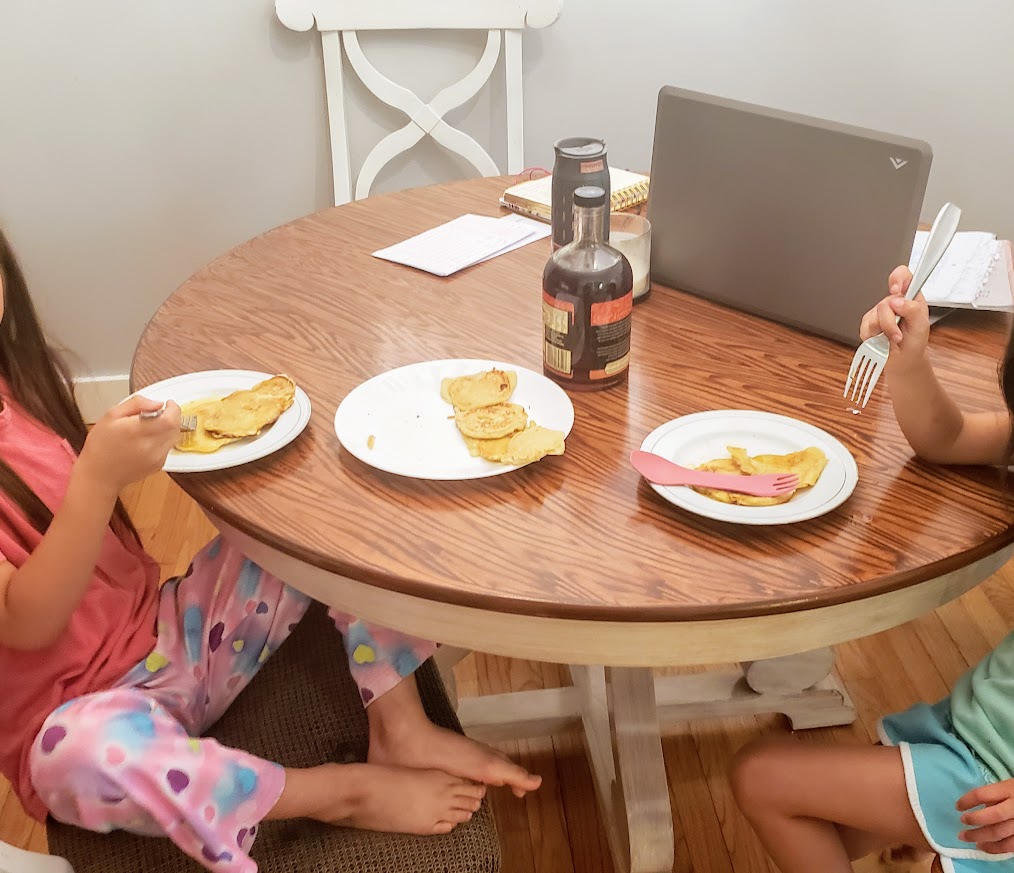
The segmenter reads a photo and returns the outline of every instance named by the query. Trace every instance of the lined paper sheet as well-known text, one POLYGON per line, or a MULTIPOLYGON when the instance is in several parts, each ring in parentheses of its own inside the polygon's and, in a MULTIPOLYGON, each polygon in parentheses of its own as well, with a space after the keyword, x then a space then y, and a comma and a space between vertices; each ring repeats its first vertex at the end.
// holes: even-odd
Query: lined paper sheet
POLYGON ((550 236, 552 232, 551 225, 516 214, 512 214, 495 220, 501 223, 512 224, 529 229, 529 235, 501 251, 482 260, 487 260, 509 252, 550 236))
POLYGON ((467 214, 387 248, 374 252, 375 257, 402 264, 440 276, 446 277, 460 270, 534 241, 543 227, 536 222, 526 220, 518 221, 516 216, 494 218, 467 214))

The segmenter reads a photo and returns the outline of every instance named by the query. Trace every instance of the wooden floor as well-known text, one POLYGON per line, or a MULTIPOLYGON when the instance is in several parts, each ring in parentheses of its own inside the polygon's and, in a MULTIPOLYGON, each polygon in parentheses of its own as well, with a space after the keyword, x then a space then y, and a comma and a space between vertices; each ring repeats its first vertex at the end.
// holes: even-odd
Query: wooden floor
MULTIPOLYGON (((945 695, 961 673, 984 656, 1014 625, 1014 565, 961 599, 904 627, 838 647, 838 671, 859 711, 860 719, 851 727, 807 732, 806 740, 836 743, 874 742, 876 718, 921 700, 935 700, 945 695)), ((675 870, 687 873, 777 873, 734 806, 726 780, 726 770, 733 753, 747 740, 762 733, 788 730, 781 717, 758 717, 689 725, 664 741, 677 844, 675 870)), ((608 851, 595 807, 591 775, 577 737, 563 736, 551 740, 513 744, 503 747, 544 779, 543 788, 522 802, 505 793, 497 795, 494 804, 508 873, 613 873, 608 851)), ((165 577, 184 571, 189 559, 213 533, 204 518, 168 478, 159 475, 130 490, 126 501, 150 551, 161 563, 165 577)), ((460 695, 534 689, 562 684, 562 671, 556 666, 479 655, 468 658, 457 668, 460 695)), ((45 852, 45 830, 25 817, 8 785, 0 779, 0 839, 22 848, 45 852)), ((873 860, 856 868, 867 871, 888 870, 873 860)), ((896 873, 909 868, 889 868, 896 873)))

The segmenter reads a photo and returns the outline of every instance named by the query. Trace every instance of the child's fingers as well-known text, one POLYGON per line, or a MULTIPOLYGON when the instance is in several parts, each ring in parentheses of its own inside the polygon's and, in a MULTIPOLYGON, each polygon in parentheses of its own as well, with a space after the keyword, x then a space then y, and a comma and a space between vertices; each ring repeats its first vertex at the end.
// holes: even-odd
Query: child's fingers
POLYGON ((1008 820, 998 824, 962 832, 959 836, 965 842, 974 843, 979 846, 999 843, 1014 838, 1014 821, 1008 820))
POLYGON ((898 266, 890 275, 888 283, 891 295, 903 295, 907 292, 913 277, 911 272, 907 266, 898 266))
POLYGON ((866 313, 863 317, 860 328, 860 338, 864 341, 880 333, 879 318, 878 309, 875 307, 866 313))
POLYGON ((1008 799, 965 813, 961 817, 962 823, 974 827, 979 827, 997 824, 1001 822, 1010 821, 1014 824, 1014 801, 1008 799))
POLYGON ((923 314, 926 308, 925 303, 919 300, 907 300, 903 298, 893 297, 886 301, 893 314, 899 316, 903 319, 914 320, 923 314))
POLYGON ((880 330, 891 342, 898 343, 904 338, 900 327, 897 323, 896 316, 898 313, 891 307, 899 301, 895 298, 891 298, 882 301, 878 304, 876 312, 880 330))
POLYGON ((180 427, 182 417, 180 407, 172 400, 166 402, 166 408, 162 417, 173 432, 178 432, 180 427))
POLYGON ((154 412, 162 407, 162 402, 149 399, 139 395, 135 395, 124 401, 110 410, 109 415, 116 419, 132 417, 144 412, 154 412))
POLYGON ((1000 803, 1011 798, 1012 794, 1012 787, 1008 784, 1001 782, 979 787, 967 793, 957 801, 956 808, 960 811, 970 810, 983 805, 1000 803))
POLYGON ((1014 836, 997 842, 978 843, 977 848, 982 851, 991 854, 1003 854, 1014 853, 1014 836))

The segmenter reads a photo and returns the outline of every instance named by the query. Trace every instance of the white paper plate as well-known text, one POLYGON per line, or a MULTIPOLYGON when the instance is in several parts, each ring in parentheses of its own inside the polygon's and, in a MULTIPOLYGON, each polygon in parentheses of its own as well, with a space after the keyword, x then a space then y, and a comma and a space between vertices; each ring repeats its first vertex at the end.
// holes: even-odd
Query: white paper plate
POLYGON ((745 448, 751 454, 785 454, 814 446, 822 449, 828 457, 828 463, 816 485, 799 493, 786 503, 767 507, 757 507, 723 504, 685 487, 651 486, 658 494, 671 503, 692 513, 712 519, 739 524, 764 525, 788 524, 818 517, 841 505, 850 497, 858 482, 858 469, 852 456, 842 443, 821 429, 788 417, 757 411, 724 410, 693 414, 670 421, 656 428, 644 441, 640 449, 657 454, 683 466, 692 468, 713 459, 728 457, 727 446, 745 448))
MULTIPOLYGON (((297 387, 293 404, 274 424, 262 431, 260 435, 228 444, 213 453, 205 454, 171 451, 163 468, 166 472, 206 472, 230 468, 261 459, 291 443, 305 428, 310 419, 311 407, 309 399, 303 390, 297 387)), ((135 393, 157 401, 172 400, 181 405, 188 402, 225 396, 237 390, 247 389, 275 375, 245 370, 216 370, 186 374, 153 384, 135 393)))
POLYGON ((344 398, 335 415, 335 431, 343 447, 361 461, 380 470, 413 478, 437 480, 465 480, 505 474, 519 468, 471 456, 453 420, 453 410, 440 396, 441 379, 497 368, 517 372, 518 382, 510 401, 523 405, 530 419, 542 426, 570 433, 575 418, 571 400, 562 388, 542 374, 504 362, 473 359, 452 359, 417 363, 386 372, 359 385, 344 398), (372 435, 374 448, 368 447, 372 435))

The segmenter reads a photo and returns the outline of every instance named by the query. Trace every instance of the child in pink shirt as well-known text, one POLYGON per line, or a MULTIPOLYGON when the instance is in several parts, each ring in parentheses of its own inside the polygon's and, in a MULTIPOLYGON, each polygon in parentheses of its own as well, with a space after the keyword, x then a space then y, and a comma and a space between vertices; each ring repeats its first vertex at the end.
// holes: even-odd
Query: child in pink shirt
POLYGON ((255 871, 248 853, 261 820, 303 817, 354 827, 425 834, 447 833, 477 810, 488 785, 507 785, 519 796, 538 787, 541 780, 487 748, 427 721, 412 675, 436 645, 334 613, 370 722, 369 762, 292 770, 199 737, 219 717, 298 623, 310 601, 218 539, 196 556, 186 575, 159 588, 158 566, 145 552, 118 495, 125 486, 159 470, 178 436, 180 409, 171 404, 163 416, 148 421, 138 415, 160 406, 137 396, 112 410, 88 432, 75 405, 68 377, 44 340, 24 279, 4 236, 0 234, 0 766, 30 813, 102 832, 117 829, 167 837, 210 870, 255 871))

